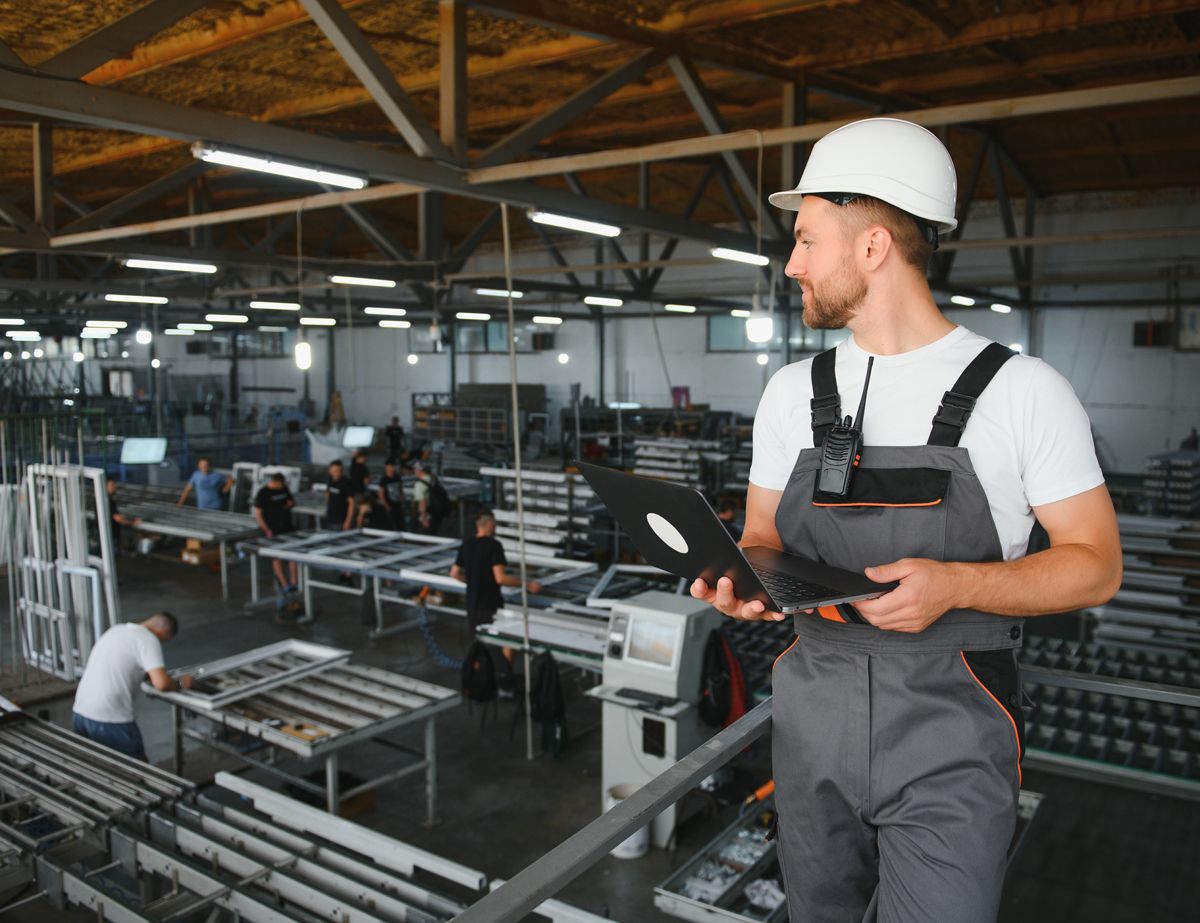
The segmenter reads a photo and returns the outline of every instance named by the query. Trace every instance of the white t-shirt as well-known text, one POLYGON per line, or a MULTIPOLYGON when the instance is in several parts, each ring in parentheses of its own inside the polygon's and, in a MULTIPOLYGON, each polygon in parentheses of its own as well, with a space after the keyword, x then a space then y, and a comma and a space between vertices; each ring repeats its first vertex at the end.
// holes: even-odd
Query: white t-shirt
MULTIPOLYGON (((966 448, 988 500, 1006 561, 1023 556, 1035 518, 1031 509, 1077 495, 1103 483, 1086 413, 1068 381, 1041 359, 1018 355, 1006 362, 980 397, 967 424, 959 445, 966 448)), ((937 341, 905 354, 874 357, 863 426, 865 447, 926 444, 941 398, 989 340, 959 326, 937 341)), ((755 416, 751 483, 775 491, 783 491, 801 450, 813 447, 810 401, 812 397, 811 358, 781 368, 769 381, 755 416)), ((836 348, 836 372, 843 416, 856 414, 869 356, 851 337, 836 348)))
POLYGON ((164 667, 161 643, 151 631, 138 623, 121 623, 107 630, 93 648, 78 686, 73 707, 74 712, 93 721, 112 723, 126 723, 134 721, 133 695, 147 672, 164 667))

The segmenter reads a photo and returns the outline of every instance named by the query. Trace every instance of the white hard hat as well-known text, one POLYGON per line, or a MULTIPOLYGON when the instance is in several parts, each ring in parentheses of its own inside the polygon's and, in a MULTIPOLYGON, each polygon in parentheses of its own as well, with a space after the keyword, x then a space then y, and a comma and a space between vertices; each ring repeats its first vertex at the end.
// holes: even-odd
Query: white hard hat
POLYGON ((893 118, 870 118, 845 125, 824 136, 812 148, 798 187, 769 195, 770 204, 796 212, 804 195, 838 193, 867 195, 888 203, 931 224, 940 231, 950 231, 956 227, 955 209, 957 185, 954 164, 946 148, 934 134, 915 123, 893 118))

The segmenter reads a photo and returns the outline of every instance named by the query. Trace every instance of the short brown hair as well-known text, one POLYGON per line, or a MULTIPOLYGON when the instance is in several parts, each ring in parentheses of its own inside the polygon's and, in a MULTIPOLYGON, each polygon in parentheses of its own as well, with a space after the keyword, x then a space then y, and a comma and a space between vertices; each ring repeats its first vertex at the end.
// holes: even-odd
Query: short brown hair
POLYGON ((934 248, 925 237, 915 218, 910 214, 882 200, 863 195, 857 197, 837 210, 847 236, 852 236, 872 225, 878 224, 888 230, 902 259, 923 274, 927 273, 934 248))

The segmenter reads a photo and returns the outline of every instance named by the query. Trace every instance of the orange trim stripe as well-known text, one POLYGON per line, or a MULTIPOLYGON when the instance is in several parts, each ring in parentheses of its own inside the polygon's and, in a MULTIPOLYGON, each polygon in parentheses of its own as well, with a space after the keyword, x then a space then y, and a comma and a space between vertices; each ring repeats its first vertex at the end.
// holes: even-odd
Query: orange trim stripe
POLYGON ((812 505, 818 507, 855 507, 859 506, 868 507, 903 508, 916 507, 930 507, 938 505, 942 502, 942 497, 934 501, 922 503, 883 503, 865 502, 843 503, 823 503, 812 500, 812 505))
POLYGON ((845 623, 845 619, 838 610, 836 606, 824 606, 818 608, 817 612, 824 619, 840 623, 845 623))
POLYGON ((1017 766, 1019 786, 1022 784, 1022 774, 1020 762, 1021 754, 1021 745, 1020 738, 1015 721, 1009 712, 979 679, 970 666, 965 657, 965 653, 960 650, 960 658, 974 681, 996 705, 1007 719, 1012 727, 1014 738, 1017 744, 1018 755, 1017 766))
POLYGON ((787 648, 779 655, 774 660, 771 670, 773 671, 776 665, 799 641, 799 636, 797 636, 787 648))

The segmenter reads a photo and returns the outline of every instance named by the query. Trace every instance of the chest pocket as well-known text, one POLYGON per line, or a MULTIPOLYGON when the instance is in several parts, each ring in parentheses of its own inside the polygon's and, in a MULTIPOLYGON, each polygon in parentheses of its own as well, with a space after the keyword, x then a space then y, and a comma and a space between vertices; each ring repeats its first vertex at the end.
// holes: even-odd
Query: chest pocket
POLYGON ((946 498, 951 478, 951 471, 930 467, 881 469, 858 468, 851 483, 849 495, 845 497, 824 493, 817 489, 815 478, 812 498, 813 507, 860 508, 874 507, 883 508, 929 508, 941 505, 946 498))

